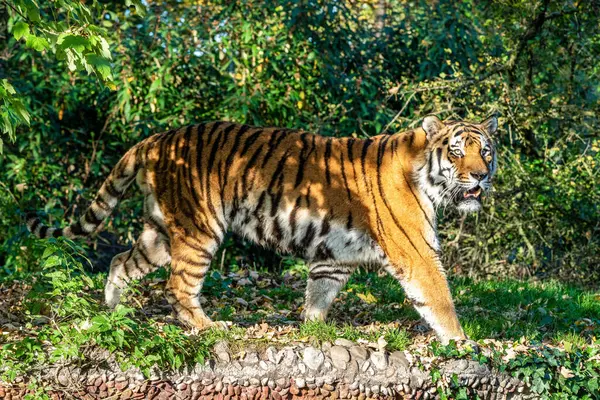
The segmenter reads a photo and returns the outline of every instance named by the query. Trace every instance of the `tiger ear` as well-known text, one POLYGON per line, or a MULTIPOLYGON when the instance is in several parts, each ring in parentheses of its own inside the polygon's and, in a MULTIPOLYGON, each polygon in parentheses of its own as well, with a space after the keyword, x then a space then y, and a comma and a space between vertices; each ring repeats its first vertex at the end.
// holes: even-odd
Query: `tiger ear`
POLYGON ((428 141, 430 140, 436 135, 444 128, 444 124, 436 115, 431 115, 424 118, 422 125, 422 127, 426 133, 428 141))
POLYGON ((487 133, 491 135, 495 133, 497 130, 498 126, 498 122, 497 117, 493 115, 481 123, 481 124, 487 132, 487 133))

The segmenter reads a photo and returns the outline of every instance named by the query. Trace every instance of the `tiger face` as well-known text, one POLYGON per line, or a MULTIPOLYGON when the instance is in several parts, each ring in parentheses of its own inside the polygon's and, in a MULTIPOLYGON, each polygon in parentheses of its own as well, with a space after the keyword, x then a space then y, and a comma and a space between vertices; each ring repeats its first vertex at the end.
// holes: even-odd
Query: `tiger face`
POLYGON ((488 192, 491 188, 493 175, 496 169, 496 151, 491 137, 497 131, 497 117, 491 117, 480 124, 476 124, 460 121, 440 121, 436 116, 429 116, 424 119, 422 126, 426 133, 428 142, 427 161, 425 165, 425 178, 423 182, 426 190, 434 200, 436 205, 445 204, 453 204, 460 212, 475 212, 480 210, 482 193, 488 192))

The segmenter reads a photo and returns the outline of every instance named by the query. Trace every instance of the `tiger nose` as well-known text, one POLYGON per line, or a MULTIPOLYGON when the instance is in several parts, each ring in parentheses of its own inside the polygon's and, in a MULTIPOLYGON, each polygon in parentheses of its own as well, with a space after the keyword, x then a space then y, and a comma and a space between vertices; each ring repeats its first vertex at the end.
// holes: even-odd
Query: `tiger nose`
POLYGON ((470 175, 475 179, 479 181, 483 181, 488 175, 488 173, 486 172, 470 172, 470 175))

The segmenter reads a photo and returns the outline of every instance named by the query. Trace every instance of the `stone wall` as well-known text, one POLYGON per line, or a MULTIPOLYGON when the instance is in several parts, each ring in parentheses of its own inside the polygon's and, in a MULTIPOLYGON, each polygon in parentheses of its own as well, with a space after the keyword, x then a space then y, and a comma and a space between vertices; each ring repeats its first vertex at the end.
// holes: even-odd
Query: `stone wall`
POLYGON ((85 363, 56 365, 38 369, 10 384, 0 384, 0 398, 21 398, 27 392, 26 385, 31 378, 44 382, 52 388, 50 392, 54 398, 81 398, 192 399, 204 398, 235 399, 261 399, 324 398, 340 399, 391 398, 410 398, 421 399, 438 398, 437 386, 431 381, 430 368, 437 368, 443 377, 436 383, 449 382, 454 373, 462 386, 468 388, 470 394, 486 399, 514 398, 519 399, 535 398, 524 383, 507 375, 501 374, 475 361, 460 359, 440 361, 414 355, 404 351, 387 352, 374 349, 343 339, 338 339, 333 345, 326 343, 320 348, 298 344, 278 349, 271 347, 258 351, 250 350, 233 353, 223 341, 214 347, 214 357, 205 364, 175 372, 155 371, 148 380, 137 370, 121 371, 111 355, 101 350, 90 352, 85 363))

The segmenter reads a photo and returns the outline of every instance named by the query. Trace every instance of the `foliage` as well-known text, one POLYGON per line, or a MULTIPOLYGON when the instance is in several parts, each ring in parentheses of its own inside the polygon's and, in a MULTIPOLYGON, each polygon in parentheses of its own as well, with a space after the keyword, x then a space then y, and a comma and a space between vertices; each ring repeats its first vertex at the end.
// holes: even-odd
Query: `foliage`
POLYGON ((116 357, 122 368, 136 366, 148 376, 153 368, 178 368, 184 364, 203 361, 214 341, 209 334, 202 339, 185 336, 180 328, 172 325, 159 329, 153 321, 133 317, 135 310, 130 307, 119 305, 113 312, 102 309, 96 298, 89 291, 98 291, 102 286, 104 280, 86 275, 81 264, 81 248, 69 241, 52 239, 44 246, 42 258, 42 272, 26 279, 32 282, 31 289, 23 301, 24 316, 28 321, 24 328, 28 335, 20 340, 10 341, 2 346, 0 353, 4 363, 0 371, 7 379, 12 380, 33 366, 66 359, 86 359, 85 349, 95 346, 107 350, 116 357))
MULTIPOLYGON (((479 216, 459 216, 446 209, 441 228, 446 265, 455 273, 475 277, 487 276, 556 277, 591 284, 598 281, 598 205, 600 201, 599 169, 598 102, 599 5, 595 2, 548 1, 528 2, 388 2, 382 17, 376 2, 277 1, 207 2, 193 6, 185 2, 138 3, 61 1, 40 4, 24 0, 0 3, 10 17, 1 27, 7 40, 0 45, 7 58, 1 71, 0 104, 4 128, 12 142, 5 146, 5 156, 1 160, 0 225, 6 234, 0 240, 0 262, 8 269, 35 268, 36 262, 27 258, 20 229, 24 211, 44 207, 51 220, 71 219, 88 201, 119 156, 136 141, 157 131, 204 120, 224 119, 257 124, 303 128, 331 136, 366 136, 415 127, 423 116, 434 111, 443 118, 481 119, 493 112, 500 113, 501 130, 497 138, 501 161, 494 192, 479 216), (29 128, 14 128, 19 123, 30 123, 29 128)), ((136 198, 126 200, 108 227, 122 242, 134 239, 141 208, 136 198)), ((280 263, 277 259, 257 251, 236 243, 226 253, 227 261, 280 263)))

